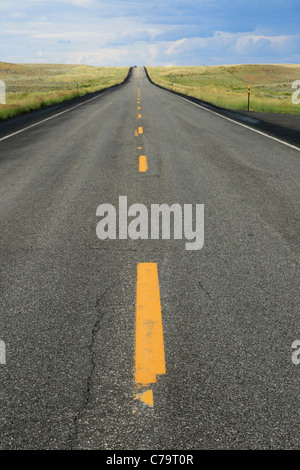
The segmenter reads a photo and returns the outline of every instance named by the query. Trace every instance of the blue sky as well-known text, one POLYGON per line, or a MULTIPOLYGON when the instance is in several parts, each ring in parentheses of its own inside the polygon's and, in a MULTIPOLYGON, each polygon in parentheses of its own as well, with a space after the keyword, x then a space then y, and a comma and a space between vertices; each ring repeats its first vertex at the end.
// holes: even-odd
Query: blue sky
POLYGON ((13 62, 62 63, 84 64, 104 66, 150 65, 203 65, 258 63, 300 63, 300 0, 158 0, 16 0, 10 1, 0 0, 0 61, 13 62))

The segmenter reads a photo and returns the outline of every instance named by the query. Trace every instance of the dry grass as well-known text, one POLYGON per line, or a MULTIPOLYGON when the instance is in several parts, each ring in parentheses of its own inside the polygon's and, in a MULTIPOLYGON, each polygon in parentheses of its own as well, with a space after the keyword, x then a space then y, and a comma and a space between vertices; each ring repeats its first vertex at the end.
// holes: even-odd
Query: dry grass
POLYGON ((153 81, 165 87, 203 100, 226 108, 240 110, 247 110, 248 102, 248 86, 251 85, 251 93, 250 110, 275 113, 300 114, 300 105, 293 104, 291 98, 294 91, 291 87, 293 81, 300 79, 300 65, 276 65, 270 64, 266 65, 247 65, 180 67, 175 66, 159 67, 146 67, 153 81))
POLYGON ((0 62, 0 79, 4 81, 6 85, 6 105, 0 104, 0 120, 6 119, 23 113, 70 99, 89 93, 97 91, 122 82, 127 75, 129 67, 96 67, 76 65, 46 64, 13 64, 0 62))

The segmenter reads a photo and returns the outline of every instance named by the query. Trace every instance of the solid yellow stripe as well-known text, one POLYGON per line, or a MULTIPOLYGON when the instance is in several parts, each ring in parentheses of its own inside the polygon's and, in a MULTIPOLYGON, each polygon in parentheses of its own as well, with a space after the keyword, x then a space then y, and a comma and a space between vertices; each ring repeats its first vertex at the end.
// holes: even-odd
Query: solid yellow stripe
POLYGON ((140 263, 137 267, 137 286, 136 309, 136 339, 135 362, 135 382, 137 387, 144 387, 157 381, 157 374, 166 374, 165 362, 164 345, 159 284, 157 267, 157 263, 140 263))
POLYGON ((138 127, 138 130, 139 134, 143 134, 143 127, 138 127))
POLYGON ((147 159, 147 157, 145 155, 141 155, 139 158, 139 171, 142 172, 146 172, 148 168, 147 159))

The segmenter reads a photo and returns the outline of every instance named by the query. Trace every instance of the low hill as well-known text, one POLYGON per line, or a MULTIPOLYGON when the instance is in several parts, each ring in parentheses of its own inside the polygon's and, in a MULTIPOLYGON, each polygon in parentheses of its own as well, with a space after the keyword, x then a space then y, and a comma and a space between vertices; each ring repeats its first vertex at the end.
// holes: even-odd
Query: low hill
POLYGON ((248 85, 251 89, 250 110, 277 113, 300 114, 300 106, 292 103, 292 83, 300 78, 300 64, 249 64, 244 65, 198 66, 193 67, 185 66, 147 67, 148 73, 153 81, 165 87, 212 103, 229 109, 246 110, 248 105, 248 85))
POLYGON ((6 87, 6 104, 0 104, 0 120, 42 107, 70 99, 80 95, 100 90, 122 82, 127 75, 129 67, 97 67, 82 65, 48 64, 16 64, 0 62, 0 80, 4 80, 6 87))

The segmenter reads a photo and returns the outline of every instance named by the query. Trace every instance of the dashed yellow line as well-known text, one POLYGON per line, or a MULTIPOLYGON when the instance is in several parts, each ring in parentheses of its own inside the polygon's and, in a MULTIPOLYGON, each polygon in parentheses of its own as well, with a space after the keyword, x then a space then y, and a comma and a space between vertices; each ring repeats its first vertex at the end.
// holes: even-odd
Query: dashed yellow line
POLYGON ((141 155, 139 158, 139 172, 146 172, 148 170, 148 166, 147 159, 146 155, 141 155))
MULTIPOLYGON (((148 408, 154 408, 153 386, 157 381, 157 376, 166 373, 163 331, 158 273, 157 263, 139 263, 137 267, 136 310, 135 347, 135 367, 134 371, 135 387, 134 399, 148 408)), ((145 173, 148 169, 147 155, 139 155, 139 171, 145 173)), ((141 126, 135 130, 135 135, 143 134, 143 127, 141 126)), ((139 68, 138 70, 138 85, 137 90, 138 98, 137 103, 140 104, 139 97, 139 68)), ((142 150, 142 146, 138 146, 136 150, 142 150)), ((137 118, 141 118, 141 114, 138 114, 137 118)))
POLYGON ((152 385, 157 382, 157 375, 166 374, 163 332, 158 272, 156 263, 139 263, 137 267, 136 318, 135 347, 135 399, 139 399, 147 405, 153 408, 153 396, 152 385))

